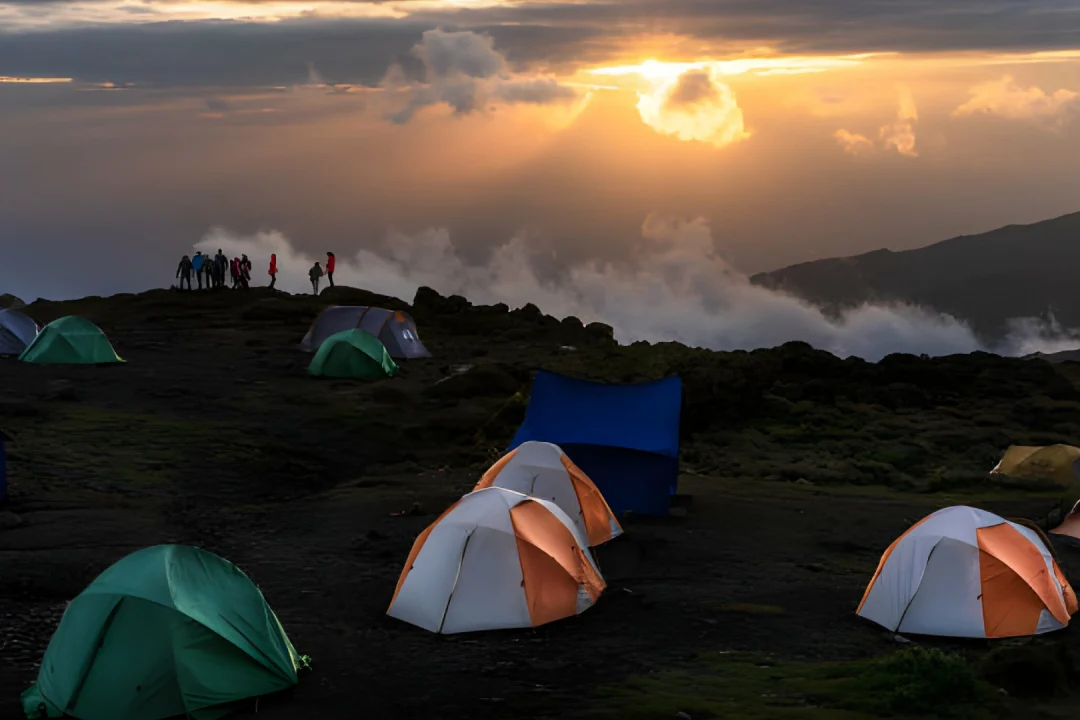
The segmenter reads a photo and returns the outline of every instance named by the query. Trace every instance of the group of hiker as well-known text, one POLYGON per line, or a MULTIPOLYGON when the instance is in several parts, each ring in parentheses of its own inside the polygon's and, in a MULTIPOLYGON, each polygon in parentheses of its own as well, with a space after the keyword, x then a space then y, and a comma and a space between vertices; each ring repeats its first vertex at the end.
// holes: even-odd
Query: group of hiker
MULTIPOLYGON (((239 258, 235 257, 230 261, 220 248, 215 256, 204 255, 198 250, 193 257, 183 255, 176 272, 180 290, 192 290, 192 275, 195 275, 198 289, 203 291, 205 282, 205 289, 216 289, 226 287, 226 269, 227 267, 232 289, 247 289, 250 285, 252 264, 245 253, 239 258)), ((333 252, 327 252, 325 271, 318 261, 309 271, 309 277, 314 293, 318 295, 321 278, 325 275, 329 283, 329 287, 334 287, 333 276, 335 268, 335 257, 333 252)), ((271 279, 268 288, 274 288, 278 271, 276 254, 271 254, 268 272, 271 279)))

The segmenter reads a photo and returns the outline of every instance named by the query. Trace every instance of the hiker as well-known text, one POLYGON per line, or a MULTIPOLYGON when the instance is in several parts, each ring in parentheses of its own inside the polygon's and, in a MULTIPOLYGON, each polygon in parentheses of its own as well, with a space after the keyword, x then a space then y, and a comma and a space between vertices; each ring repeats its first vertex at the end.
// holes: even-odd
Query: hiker
POLYGON ((333 275, 335 268, 335 256, 333 252, 327 252, 326 269, 325 273, 329 283, 329 287, 334 287, 333 275))
POLYGON ((248 288, 250 283, 252 264, 245 253, 243 254, 240 261, 241 279, 241 284, 244 289, 248 288))
POLYGON ((274 288, 276 281, 277 267, 276 254, 272 253, 270 257, 270 262, 268 274, 269 274, 271 278, 271 282, 269 286, 270 290, 274 288))
MULTIPOLYGON (((204 268, 205 256, 202 255, 201 251, 197 251, 191 260, 191 263, 197 279, 197 283, 199 290, 203 290, 204 268)), ((210 285, 209 276, 207 276, 207 289, 210 285)))
POLYGON ((239 258, 234 257, 230 262, 230 271, 231 285, 233 289, 237 289, 239 281, 239 258))
POLYGON ((225 287, 225 279, 226 267, 228 263, 226 257, 221 249, 219 249, 215 258, 215 285, 220 288, 225 287))
POLYGON ((313 289, 314 294, 318 295, 319 289, 319 281, 323 274, 323 270, 318 262, 316 262, 309 272, 309 276, 313 289))
POLYGON ((183 286, 186 279, 189 292, 192 289, 191 282, 192 260, 185 254, 180 261, 175 277, 180 279, 179 289, 183 291, 183 286))

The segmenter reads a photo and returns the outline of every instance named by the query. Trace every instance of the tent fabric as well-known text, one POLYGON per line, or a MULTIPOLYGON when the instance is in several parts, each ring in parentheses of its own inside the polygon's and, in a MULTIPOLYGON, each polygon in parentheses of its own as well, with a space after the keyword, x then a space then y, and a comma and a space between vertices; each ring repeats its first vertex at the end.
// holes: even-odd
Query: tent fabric
POLYGON ((46 325, 28 346, 23 351, 19 357, 21 361, 40 364, 98 364, 124 362, 116 353, 105 334, 93 322, 77 316, 65 316, 46 325))
POLYGON ((307 661, 297 654, 259 589, 234 565, 212 553, 183 545, 160 545, 136 551, 109 567, 69 604, 46 650, 36 684, 23 693, 23 709, 29 719, 66 716, 88 720, 156 720, 186 715, 202 720, 223 716, 231 709, 230 704, 286 689, 297 684, 297 671, 307 661))
POLYGON ((558 446, 548 443, 529 441, 506 454, 485 473, 474 489, 479 490, 489 487, 500 487, 551 501, 567 514, 586 537, 590 546, 602 544, 621 534, 622 529, 600 492, 589 478, 558 446))
POLYGON ((677 376, 643 384, 607 384, 582 380, 540 370, 534 380, 525 418, 508 449, 512 450, 530 440, 556 444, 595 483, 617 518, 629 511, 644 515, 666 515, 677 488, 680 414, 682 398, 682 382, 677 376))
POLYGON ((965 506, 955 506, 936 511, 909 528, 885 552, 857 610, 857 614, 896 632, 954 637, 994 638, 1030 636, 1064 628, 1077 610, 1076 596, 1038 532, 982 510, 965 506))
POLYGON ((34 320, 18 310, 0 310, 0 355, 20 355, 38 334, 38 327, 34 320))
POLYGON ((354 329, 335 334, 322 344, 309 366, 308 371, 311 375, 341 378, 352 378, 373 381, 394 376, 399 370, 382 343, 374 336, 364 331, 354 329))
POLYGON ((499 487, 488 487, 463 496, 422 532, 413 545, 386 614, 429 631, 444 634, 501 629, 534 627, 581 613, 593 605, 606 586, 590 552, 586 536, 560 508, 551 502, 499 487))
POLYGON ((991 474, 1026 480, 1048 482, 1060 487, 1068 487, 1080 480, 1080 448, 1059 444, 1048 446, 1010 446, 991 474))
POLYGON ((430 357, 430 353, 420 340, 413 318, 407 312, 363 306, 333 306, 326 309, 318 316, 301 342, 303 351, 314 352, 332 335, 349 329, 361 329, 379 338, 394 359, 410 359, 430 357))

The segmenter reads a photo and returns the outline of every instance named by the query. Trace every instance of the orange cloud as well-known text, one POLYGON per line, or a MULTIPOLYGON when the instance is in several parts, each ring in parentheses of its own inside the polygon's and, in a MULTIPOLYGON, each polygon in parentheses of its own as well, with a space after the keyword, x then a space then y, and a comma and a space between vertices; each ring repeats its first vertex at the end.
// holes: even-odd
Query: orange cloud
POLYGON ((874 153, 876 149, 873 141, 863 135, 858 133, 854 133, 844 129, 837 129, 834 134, 835 138, 845 152, 858 157, 870 155, 874 153))
POLYGON ((643 122, 658 132, 674 136, 683 141, 697 141, 707 143, 719 148, 749 138, 749 133, 745 130, 742 110, 738 106, 736 96, 730 87, 719 80, 719 73, 712 67, 691 68, 678 75, 667 79, 650 92, 639 92, 638 111, 643 122))
POLYGON ((1080 107, 1080 93, 1065 89, 1059 89, 1049 94, 1035 85, 1024 89, 1009 75, 1005 75, 1001 80, 984 83, 975 86, 970 90, 971 98, 966 102, 955 109, 952 114, 957 117, 993 114, 1007 119, 1042 120, 1059 117, 1080 107))
MULTIPOLYGON (((891 123, 881 126, 878 131, 878 136, 882 149, 893 149, 898 153, 906 157, 917 157, 915 128, 918 117, 917 108, 909 91, 905 87, 900 92, 899 105, 896 119, 891 123)), ((834 137, 844 151, 856 156, 865 156, 875 153, 877 149, 873 141, 864 135, 843 129, 834 132, 834 137)))

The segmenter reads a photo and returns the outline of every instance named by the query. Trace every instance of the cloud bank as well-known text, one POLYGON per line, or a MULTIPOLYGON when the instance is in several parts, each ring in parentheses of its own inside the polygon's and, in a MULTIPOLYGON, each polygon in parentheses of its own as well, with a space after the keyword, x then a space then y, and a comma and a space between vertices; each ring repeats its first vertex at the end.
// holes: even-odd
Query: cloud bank
POLYGON ((975 85, 970 91, 971 98, 955 109, 952 114, 957 117, 984 115, 994 115, 1011 120, 1052 121, 1063 122, 1080 113, 1080 93, 1062 88, 1049 94, 1037 86, 1022 87, 1008 74, 998 80, 975 85))
MULTIPOLYGON (((1080 346, 1074 334, 1031 318, 1014 321, 1011 334, 999 347, 986 348, 964 322, 910 306, 865 305, 834 320, 794 297, 752 285, 747 277, 730 266, 717 251, 708 222, 701 218, 685 220, 650 214, 634 242, 630 260, 619 265, 590 262, 571 267, 555 281, 536 271, 536 251, 521 234, 495 249, 486 265, 471 265, 462 260, 445 229, 433 229, 414 235, 392 235, 383 252, 363 250, 350 257, 338 253, 336 282, 410 300, 418 287, 426 284, 444 294, 460 294, 481 305, 502 302, 514 308, 531 302, 555 317, 573 315, 585 322, 599 321, 611 324, 620 343, 671 341, 717 350, 754 349, 800 340, 842 357, 854 355, 873 361, 895 352, 941 355, 986 350, 1015 355, 1080 346)), ((315 262, 324 259, 298 252, 282 233, 274 231, 239 237, 222 228, 211 229, 194 247, 208 254, 223 248, 230 257, 246 253, 255 263, 255 284, 263 284, 270 252, 276 253, 279 270, 277 287, 288 292, 312 292, 306 273, 315 262)))

